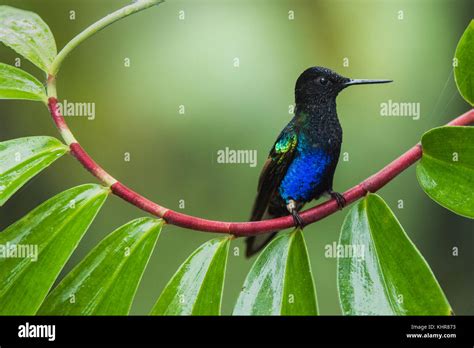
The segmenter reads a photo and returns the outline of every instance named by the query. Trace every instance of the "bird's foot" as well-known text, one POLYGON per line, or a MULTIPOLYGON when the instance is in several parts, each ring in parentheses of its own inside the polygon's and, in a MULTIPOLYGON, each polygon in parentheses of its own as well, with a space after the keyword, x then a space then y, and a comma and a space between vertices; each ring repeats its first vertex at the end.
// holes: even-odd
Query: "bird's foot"
POLYGON ((331 190, 328 192, 332 198, 336 200, 337 203, 340 210, 341 210, 345 207, 347 203, 346 200, 343 195, 339 193, 332 190, 331 190))
POLYGON ((304 222, 298 212, 296 208, 296 202, 290 199, 287 205, 287 209, 291 214, 293 218, 295 226, 296 227, 302 229, 304 228, 304 222))
POLYGON ((299 214, 296 210, 293 210, 291 213, 296 227, 302 230, 304 228, 304 224, 305 225, 303 220, 299 214))

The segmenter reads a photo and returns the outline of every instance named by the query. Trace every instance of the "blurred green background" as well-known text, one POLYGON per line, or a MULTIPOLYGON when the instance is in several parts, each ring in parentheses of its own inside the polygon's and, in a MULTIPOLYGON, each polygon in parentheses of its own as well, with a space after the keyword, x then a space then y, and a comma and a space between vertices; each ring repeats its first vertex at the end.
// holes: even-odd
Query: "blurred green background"
MULTIPOLYGON (((58 98, 72 102, 93 102, 97 105, 95 121, 82 117, 66 119, 77 138, 96 160, 113 175, 139 192, 165 206, 188 214, 221 220, 242 221, 248 219, 260 169, 277 135, 289 120, 295 80, 308 66, 321 65, 353 78, 388 78, 396 81, 389 85, 352 87, 338 97, 338 111, 344 131, 343 152, 349 153, 349 161, 340 161, 335 180, 335 190, 343 191, 375 172, 419 140, 424 131, 445 123, 470 108, 457 94, 452 74, 452 58, 458 41, 473 13, 472 1, 319 1, 271 0, 170 1, 114 24, 80 46, 66 61, 58 77, 58 98), (420 102, 421 118, 416 121, 406 117, 380 117, 380 103, 390 100, 402 102, 420 102), (258 164, 254 169, 245 164, 216 164, 216 152, 225 148, 258 150, 258 164), (349 58, 349 67, 342 66, 344 57, 349 58), (179 105, 185 105, 185 115, 179 113, 179 105), (185 209, 179 209, 179 200, 185 200, 185 209), (126 152, 130 153, 130 163, 123 160, 126 152), (130 67, 124 67, 125 57, 130 59, 130 67), (240 66, 234 67, 234 58, 239 58, 240 66), (289 20, 289 11, 294 11, 294 20, 289 20), (180 11, 184 11, 185 19, 179 20, 180 11)), ((474 314, 473 223, 444 209, 429 199, 419 187, 413 166, 379 192, 393 210, 411 238, 427 260, 445 292, 456 314, 474 314), (453 247, 459 248, 459 256, 452 256, 453 247), (403 210, 397 207, 399 199, 404 201, 403 210)), ((132 310, 132 314, 147 314, 175 270, 193 250, 214 235, 167 226, 161 236, 138 291, 132 310)), ((10 0, 2 3, 36 12, 49 24, 60 48, 85 27, 123 5, 128 1, 10 0), (75 20, 70 19, 70 11, 75 11, 75 20)), ((39 175, 0 209, 1 230, 48 198, 72 186, 95 181, 72 157, 67 156, 39 175)), ((338 240, 344 211, 305 228, 305 233, 315 279, 321 313, 327 315, 340 314, 336 289, 336 259, 324 258, 324 246, 338 240)), ((39 103, 20 101, 1 101, 0 106, 0 141, 31 135, 58 135, 44 106, 39 103)), ((145 213, 111 196, 63 271, 61 277, 107 234, 122 224, 145 213)), ((240 257, 230 253, 222 312, 229 315, 252 262, 243 257, 243 240, 237 239, 231 246, 240 248, 240 257)), ((18 55, 3 45, 0 49, 0 61, 13 65, 18 55)), ((43 79, 40 71, 23 59, 21 67, 43 79)))

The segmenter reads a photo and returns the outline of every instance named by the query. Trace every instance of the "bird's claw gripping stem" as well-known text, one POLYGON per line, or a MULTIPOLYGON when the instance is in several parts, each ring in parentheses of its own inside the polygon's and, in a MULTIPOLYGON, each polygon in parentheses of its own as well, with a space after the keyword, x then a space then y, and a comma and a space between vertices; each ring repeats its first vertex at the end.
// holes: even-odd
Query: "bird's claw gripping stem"
POLYGON ((303 220, 296 210, 293 210, 291 213, 296 227, 302 230, 303 229, 305 225, 303 220))
POLYGON ((296 202, 293 200, 289 200, 287 205, 287 209, 291 214, 293 218, 295 226, 296 227, 302 229, 303 229, 304 225, 305 225, 304 222, 298 212, 296 208, 296 202))
POLYGON ((347 203, 346 200, 343 195, 337 192, 330 190, 329 193, 332 198, 335 199, 340 210, 341 210, 345 207, 347 203))

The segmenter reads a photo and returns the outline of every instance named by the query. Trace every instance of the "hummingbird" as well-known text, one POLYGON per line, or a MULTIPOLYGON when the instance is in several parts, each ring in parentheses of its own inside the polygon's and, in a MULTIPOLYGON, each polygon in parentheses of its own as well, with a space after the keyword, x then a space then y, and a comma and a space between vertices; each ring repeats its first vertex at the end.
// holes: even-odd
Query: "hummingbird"
MULTIPOLYGON (((348 86, 370 84, 389 83, 393 80, 355 79, 344 77, 325 67, 309 67, 297 79, 295 87, 295 107, 294 116, 281 132, 273 146, 264 165, 259 178, 256 198, 252 209, 250 221, 256 221, 284 216, 291 214, 296 227, 303 228, 305 224, 298 212, 302 209, 305 204, 326 194, 335 199, 340 209, 344 207, 346 203, 343 195, 333 190, 333 179, 340 154, 343 132, 338 118, 336 106, 336 98, 340 92, 348 86)), ((275 231, 267 235, 246 237, 246 256, 250 257, 265 247, 279 231, 275 231)))

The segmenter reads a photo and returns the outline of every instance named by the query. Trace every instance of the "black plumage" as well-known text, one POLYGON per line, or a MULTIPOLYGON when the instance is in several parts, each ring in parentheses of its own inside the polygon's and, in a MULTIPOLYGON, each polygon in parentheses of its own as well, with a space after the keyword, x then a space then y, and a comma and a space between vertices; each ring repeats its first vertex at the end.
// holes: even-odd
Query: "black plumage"
MULTIPOLYGON (((340 91, 348 86, 358 84, 381 83, 391 82, 387 80, 355 80, 344 77, 326 68, 320 67, 313 67, 304 71, 297 80, 295 88, 295 115, 280 134, 272 148, 262 170, 259 180, 256 197, 252 211, 250 220, 255 221, 292 214, 296 226, 303 227, 304 223, 298 213, 307 202, 318 198, 326 192, 336 199, 341 208, 345 205, 344 197, 333 190, 333 179, 340 153, 342 141, 342 130, 338 117, 336 107, 336 98, 340 91)), ((256 237, 247 237, 246 242, 247 246, 246 253, 248 257, 259 251, 275 236, 277 232, 273 232, 268 235, 256 237)))

